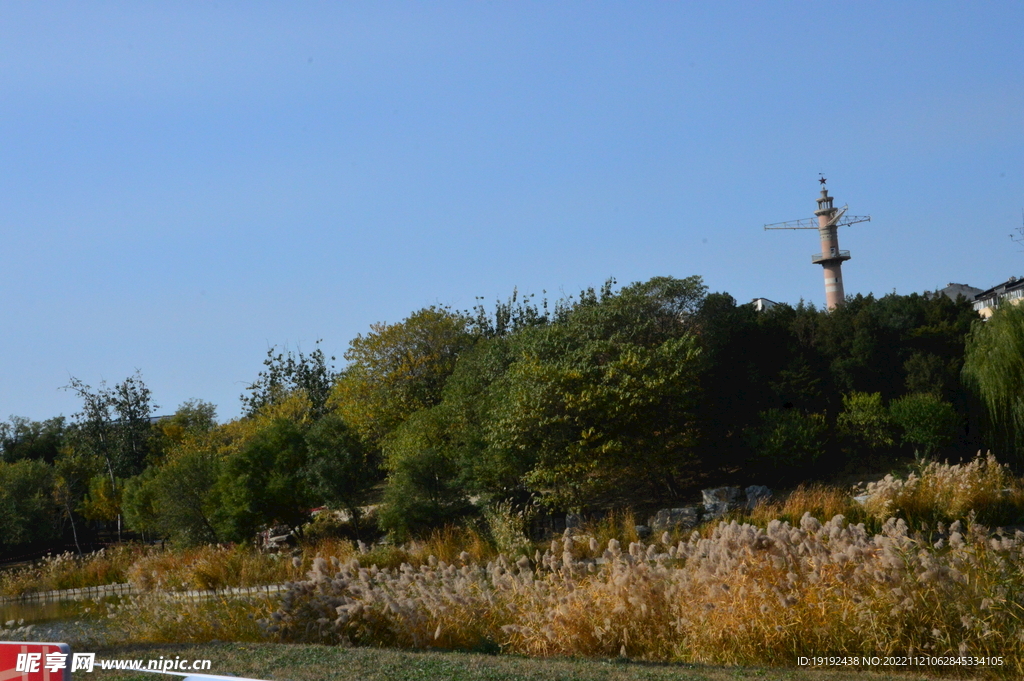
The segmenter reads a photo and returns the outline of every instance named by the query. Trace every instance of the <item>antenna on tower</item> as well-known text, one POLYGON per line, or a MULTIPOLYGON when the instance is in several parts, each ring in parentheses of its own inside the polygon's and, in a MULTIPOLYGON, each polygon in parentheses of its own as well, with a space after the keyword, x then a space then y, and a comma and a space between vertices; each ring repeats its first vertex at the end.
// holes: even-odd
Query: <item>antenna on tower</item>
MULTIPOLYGON (((827 308, 833 309, 844 304, 845 298, 841 270, 842 262, 851 259, 849 251, 839 250, 837 232, 839 227, 869 221, 872 217, 847 215, 848 205, 839 208, 833 207, 833 197, 829 196, 826 185, 827 179, 820 173, 819 182, 822 188, 814 218, 802 219, 764 225, 764 230, 785 229, 818 229, 822 252, 811 256, 811 263, 823 265, 827 308)), ((1022 239, 1024 239, 1024 228, 1022 228, 1022 239)))

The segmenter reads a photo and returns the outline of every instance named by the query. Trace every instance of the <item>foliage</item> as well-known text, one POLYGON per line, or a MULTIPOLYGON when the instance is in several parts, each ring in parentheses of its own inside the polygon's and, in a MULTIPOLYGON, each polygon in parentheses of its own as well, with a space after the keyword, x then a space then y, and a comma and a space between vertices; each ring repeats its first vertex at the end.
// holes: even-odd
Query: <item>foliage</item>
POLYGON ((1003 305, 985 322, 979 322, 972 328, 967 345, 963 369, 964 378, 982 400, 988 412, 990 439, 1004 450, 1012 453, 1016 463, 1020 463, 1024 454, 1024 305, 1003 305))
POLYGON ((388 481, 378 522, 382 529, 392 533, 397 539, 407 539, 411 533, 422 532, 430 528, 454 521, 469 510, 469 502, 463 486, 459 484, 459 472, 456 463, 447 452, 445 421, 442 408, 423 409, 414 414, 384 442, 385 464, 388 471, 388 481))
POLYGON ((952 443, 956 435, 960 419, 951 404, 930 393, 911 393, 891 402, 890 412, 894 421, 898 424, 902 431, 901 440, 903 444, 914 446, 925 456, 930 456, 940 449, 952 443))
POLYGON ((804 413, 795 409, 772 409, 761 413, 759 423, 749 431, 748 436, 754 455, 753 463, 767 473, 772 473, 779 479, 791 479, 798 476, 806 476, 813 468, 826 449, 827 423, 825 413, 804 413))
POLYGON ((620 485, 665 494, 680 489, 692 472, 696 428, 693 415, 700 388, 698 380, 700 346, 692 331, 695 314, 705 290, 699 279, 657 278, 612 292, 610 283, 599 291, 585 290, 577 300, 560 304, 553 323, 524 329, 512 338, 494 338, 475 349, 452 377, 438 418, 445 420, 443 444, 456 454, 469 488, 498 500, 530 492, 539 493, 550 505, 580 508, 620 485))
MULTIPOLYGON (((137 372, 109 389, 104 382, 96 390, 73 376, 65 389, 74 391, 83 402, 82 411, 75 414, 69 445, 78 456, 103 461, 107 483, 96 482, 94 475, 89 483, 91 497, 84 499, 86 512, 96 519, 116 520, 119 534, 121 529, 120 480, 139 474, 144 469, 151 450, 153 431, 150 419, 152 409, 151 392, 142 380, 141 372, 137 372)), ((66 486, 62 494, 68 496, 79 484, 66 486)), ((66 505, 70 506, 73 500, 69 498, 66 505)))
POLYGON ((169 447, 180 443, 190 436, 195 436, 211 432, 216 426, 216 406, 211 403, 196 399, 190 399, 180 405, 174 414, 168 418, 163 418, 155 425, 161 440, 161 449, 165 450, 169 447))
POLYGON ((367 492, 378 479, 376 461, 370 456, 365 447, 343 420, 335 414, 328 414, 315 423, 305 435, 307 450, 307 461, 303 470, 303 475, 314 500, 334 507, 348 510, 352 518, 357 520, 360 512, 359 507, 364 500, 367 492))
POLYGON ((13 463, 0 463, 0 549, 50 538, 54 533, 56 511, 53 501, 47 494, 52 484, 53 469, 42 460, 24 459, 13 463))
POLYGON ((473 344, 475 337, 469 330, 469 319, 465 314, 438 307, 429 307, 416 312, 398 324, 372 324, 370 334, 356 336, 344 357, 350 362, 335 386, 330 403, 358 435, 373 445, 379 445, 383 438, 413 413, 438 403, 446 380, 453 370, 460 355, 473 344))
POLYGON ((319 346, 322 341, 318 340, 315 349, 308 356, 299 351, 297 355, 289 351, 278 351, 276 346, 269 349, 264 364, 265 369, 259 373, 257 380, 246 388, 248 393, 240 397, 247 416, 254 416, 270 405, 285 398, 292 393, 301 392, 310 401, 312 413, 318 417, 325 414, 327 401, 338 374, 328 363, 334 361, 334 356, 328 358, 319 346))
POLYGON ((876 450, 893 447, 895 443, 895 423, 882 401, 880 393, 867 393, 853 392, 843 397, 844 411, 838 415, 837 428, 840 435, 850 438, 858 446, 876 450))
POLYGON ((191 545, 209 542, 218 542, 221 538, 215 526, 214 517, 216 513, 213 492, 220 470, 220 462, 208 444, 199 439, 179 445, 174 454, 162 466, 149 468, 141 475, 128 481, 124 489, 125 509, 128 525, 138 531, 153 533, 183 545, 191 545))
POLYGON ((123 481, 117 480, 113 481, 103 473, 90 478, 88 486, 89 490, 78 510, 86 519, 93 520, 116 521, 121 513, 122 509, 122 495, 123 481))
POLYGON ((532 301, 533 294, 527 295, 520 299, 518 289, 514 289, 512 295, 505 301, 497 301, 493 313, 489 312, 483 304, 478 303, 471 311, 463 313, 470 321, 470 328, 473 333, 484 338, 504 337, 532 327, 545 325, 551 321, 546 298, 539 309, 532 301))
POLYGON ((150 416, 155 406, 151 401, 151 392, 142 380, 141 373, 137 372, 112 388, 108 388, 105 382, 96 390, 73 376, 66 388, 76 393, 83 402, 83 410, 74 415, 74 445, 86 452, 100 457, 105 461, 112 484, 116 487, 115 479, 139 473, 145 464, 151 435, 150 416))
POLYGON ((14 462, 22 459, 41 460, 49 464, 54 462, 64 441, 66 428, 66 420, 62 415, 43 421, 32 421, 22 417, 13 416, 7 421, 0 422, 0 462, 14 462))
POLYGON ((251 538, 261 526, 279 523, 295 529, 308 519, 309 492, 302 479, 302 469, 306 462, 306 445, 303 430, 293 420, 278 418, 257 433, 239 449, 221 463, 216 489, 218 502, 216 509, 218 536, 233 541, 245 541, 251 538))

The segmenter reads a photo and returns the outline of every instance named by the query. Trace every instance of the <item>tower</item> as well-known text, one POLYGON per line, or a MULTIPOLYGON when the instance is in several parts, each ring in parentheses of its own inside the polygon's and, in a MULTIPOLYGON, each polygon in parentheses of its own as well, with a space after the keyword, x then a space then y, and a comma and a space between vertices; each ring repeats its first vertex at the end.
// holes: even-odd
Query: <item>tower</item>
POLYGON ((870 216, 845 216, 849 206, 839 208, 833 207, 833 197, 829 196, 825 177, 820 177, 821 192, 817 200, 818 208, 814 213, 816 218, 769 224, 764 226, 765 230, 774 229, 818 229, 822 252, 812 255, 811 260, 812 264, 820 264, 823 268, 826 299, 826 304, 829 309, 833 309, 844 304, 845 296, 841 268, 843 262, 851 258, 849 251, 839 250, 838 227, 872 220, 870 216))

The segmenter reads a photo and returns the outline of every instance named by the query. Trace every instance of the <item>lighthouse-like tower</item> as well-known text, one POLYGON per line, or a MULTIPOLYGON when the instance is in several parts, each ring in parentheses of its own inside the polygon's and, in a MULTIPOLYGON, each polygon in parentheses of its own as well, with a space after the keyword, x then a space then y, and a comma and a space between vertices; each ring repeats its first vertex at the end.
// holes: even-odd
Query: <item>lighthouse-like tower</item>
POLYGON ((820 177, 821 193, 817 199, 818 209, 814 212, 815 218, 765 225, 765 229, 818 229, 822 251, 811 256, 812 264, 820 264, 823 268, 826 299, 826 304, 829 309, 833 309, 844 304, 845 296, 841 268, 843 262, 851 258, 849 251, 839 250, 838 227, 871 220, 870 216, 847 216, 848 205, 839 208, 833 207, 833 197, 829 196, 825 177, 820 177))
POLYGON ((823 266, 827 308, 832 309, 845 303, 845 297, 841 269, 842 263, 851 258, 849 251, 839 251, 837 219, 847 210, 833 207, 833 199, 829 194, 822 177, 821 181, 822 187, 820 196, 817 200, 818 208, 814 213, 817 218, 822 253, 812 255, 812 263, 823 266))

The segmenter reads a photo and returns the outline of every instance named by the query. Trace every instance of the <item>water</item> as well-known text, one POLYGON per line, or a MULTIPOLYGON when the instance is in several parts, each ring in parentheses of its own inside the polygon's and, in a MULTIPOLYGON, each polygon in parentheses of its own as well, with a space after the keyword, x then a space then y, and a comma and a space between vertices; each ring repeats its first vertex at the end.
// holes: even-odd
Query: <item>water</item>
POLYGON ((102 602, 89 600, 71 601, 0 601, 0 640, 23 640, 70 643, 78 649, 97 646, 105 639, 106 625, 106 602, 118 602, 117 597, 109 597, 102 602))

